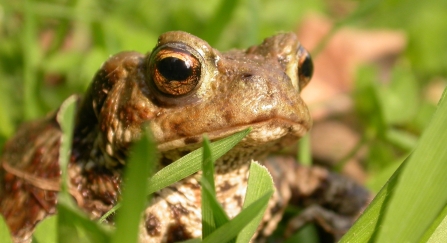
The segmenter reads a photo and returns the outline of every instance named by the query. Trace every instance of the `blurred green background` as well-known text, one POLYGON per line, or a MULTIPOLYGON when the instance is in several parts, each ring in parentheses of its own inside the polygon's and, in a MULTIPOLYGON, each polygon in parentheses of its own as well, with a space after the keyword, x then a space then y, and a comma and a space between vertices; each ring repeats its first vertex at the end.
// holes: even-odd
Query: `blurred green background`
POLYGON ((435 82, 445 86, 447 74, 447 1, 443 0, 368 0, 364 1, 342 0, 230 0, 226 1, 172 0, 158 1, 122 0, 105 1, 71 0, 61 1, 1 0, 0 8, 0 146, 13 134, 21 122, 43 116, 58 107, 62 101, 72 93, 82 93, 88 86, 95 72, 110 55, 125 50, 136 50, 144 53, 150 51, 161 33, 171 30, 181 30, 189 32, 206 40, 217 49, 244 48, 280 31, 294 31, 308 13, 318 13, 336 22, 334 29, 349 26, 364 30, 373 29, 392 29, 404 31, 407 37, 407 47, 393 68, 390 83, 385 85, 378 82, 379 71, 374 67, 362 67, 356 73, 356 84, 352 93, 355 104, 354 114, 360 133, 365 134, 362 140, 369 148, 369 155, 366 160, 367 167, 374 172, 386 171, 392 161, 397 161, 385 175, 389 175, 402 159, 412 149, 434 110, 436 104, 425 97, 426 87, 435 82))
POLYGON ((365 65, 356 70, 354 87, 350 94, 354 103, 354 110, 340 119, 349 121, 361 136, 360 143, 355 149, 366 146, 368 153, 362 162, 368 177, 368 187, 376 192, 414 147, 419 137, 436 108, 436 92, 442 91, 447 82, 447 0, 441 0, 297 0, 229 0, 225 1, 173 0, 156 1, 128 0, 97 1, 81 0, 52 1, 22 0, 0 0, 0 148, 22 122, 40 117, 57 108, 65 98, 74 93, 84 93, 95 72, 109 56, 123 50, 134 50, 146 53, 153 48, 159 34, 171 30, 184 30, 205 39, 215 48, 223 51, 233 48, 246 48, 280 31, 295 31, 309 13, 317 13, 335 22, 331 34, 346 26, 363 30, 399 30, 405 33, 407 40, 405 49, 392 66, 390 76, 386 83, 381 82, 380 71, 375 65, 365 65))

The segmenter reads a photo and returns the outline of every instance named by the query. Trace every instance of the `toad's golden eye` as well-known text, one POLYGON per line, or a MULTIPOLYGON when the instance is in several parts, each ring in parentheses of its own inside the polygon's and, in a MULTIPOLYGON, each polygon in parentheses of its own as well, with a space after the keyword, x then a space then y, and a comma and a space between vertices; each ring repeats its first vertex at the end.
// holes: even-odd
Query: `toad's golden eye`
POLYGON ((150 60, 150 72, 153 81, 157 89, 162 93, 174 96, 179 96, 187 94, 194 90, 199 83, 201 76, 201 65, 199 60, 191 53, 185 50, 173 47, 164 47, 153 54, 150 60))
POLYGON ((299 62, 298 66, 299 86, 301 91, 310 81, 312 77, 314 68, 312 59, 310 55, 306 49, 301 46, 300 45, 299 52, 299 62))

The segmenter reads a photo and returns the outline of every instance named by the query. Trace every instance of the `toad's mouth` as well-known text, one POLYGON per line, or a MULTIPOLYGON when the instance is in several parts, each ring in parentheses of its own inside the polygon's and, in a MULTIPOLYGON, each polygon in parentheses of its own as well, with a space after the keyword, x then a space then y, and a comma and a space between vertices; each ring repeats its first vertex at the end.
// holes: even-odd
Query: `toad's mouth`
POLYGON ((183 148, 181 149, 191 148, 191 150, 199 147, 203 140, 203 136, 206 135, 211 141, 215 141, 231 135, 249 128, 251 128, 250 132, 240 143, 245 147, 250 147, 259 146, 268 143, 275 142, 285 145, 295 141, 304 136, 311 126, 311 122, 306 120, 298 122, 288 119, 280 117, 272 118, 267 120, 254 122, 254 123, 230 126, 226 128, 212 131, 206 131, 197 135, 187 136, 174 139, 164 142, 160 138, 160 142, 157 147, 161 152, 173 150, 183 148))

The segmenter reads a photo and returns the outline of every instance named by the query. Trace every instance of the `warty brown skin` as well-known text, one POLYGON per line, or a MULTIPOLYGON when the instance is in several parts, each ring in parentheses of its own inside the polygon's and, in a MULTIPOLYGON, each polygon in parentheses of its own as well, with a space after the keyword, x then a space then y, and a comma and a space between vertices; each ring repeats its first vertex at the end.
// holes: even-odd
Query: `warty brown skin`
MULTIPOLYGON (((216 162, 216 179, 217 197, 232 218, 240 211, 245 193, 249 163, 252 159, 262 161, 268 153, 280 149, 303 136, 310 129, 311 121, 307 107, 298 94, 310 79, 300 68, 307 55, 293 33, 280 34, 266 39, 263 43, 243 51, 237 50, 221 53, 211 47, 204 41, 192 35, 180 31, 162 34, 154 50, 146 55, 135 52, 123 52, 113 56, 102 65, 80 105, 77 114, 69 174, 74 196, 79 206, 93 218, 99 218, 119 200, 122 173, 131 144, 140 137, 143 125, 147 125, 152 131, 162 157, 159 168, 200 146, 203 133, 214 141, 251 126, 253 131, 235 148, 216 162), (165 70, 176 69, 179 59, 181 64, 187 63, 191 71, 173 75, 165 70)), ((6 143, 1 160, 3 166, 0 172, 0 209, 17 241, 29 239, 36 224, 45 217, 55 213, 57 188, 45 188, 37 179, 53 180, 57 186, 60 172, 57 160, 61 132, 54 113, 45 119, 25 124, 13 138, 6 143)), ((140 242, 172 242, 201 236, 199 172, 156 193, 142 220, 140 242)), ((260 229, 259 237, 269 235, 276 226, 286 205, 291 198, 298 196, 295 174, 301 169, 295 165, 288 169, 278 165, 274 171, 274 180, 285 178, 276 183, 277 189, 264 218, 264 229, 260 229)), ((357 206, 355 213, 362 207, 357 206)))

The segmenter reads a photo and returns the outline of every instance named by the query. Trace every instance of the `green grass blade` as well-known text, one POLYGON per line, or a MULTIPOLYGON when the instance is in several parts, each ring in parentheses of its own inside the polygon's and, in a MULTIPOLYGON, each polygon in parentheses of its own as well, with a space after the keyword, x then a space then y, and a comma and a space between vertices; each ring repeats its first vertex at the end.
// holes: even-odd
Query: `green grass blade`
POLYGON ((59 214, 57 228, 58 226, 58 242, 107 242, 109 237, 106 231, 96 223, 92 221, 82 213, 74 202, 68 191, 68 183, 67 168, 70 154, 73 135, 74 120, 77 97, 72 95, 71 97, 67 98, 61 106, 57 115, 57 120, 61 127, 62 133, 59 159, 59 163, 61 170, 61 190, 58 196, 58 212, 59 214))
POLYGON ((62 181, 61 189, 61 193, 68 193, 68 179, 67 170, 71 149, 73 137, 74 121, 77 97, 73 95, 66 99, 60 107, 56 118, 61 128, 62 132, 61 141, 61 145, 59 151, 59 165, 61 169, 61 183, 62 181))
POLYGON ((390 179, 383 187, 361 216, 351 228, 343 237, 339 243, 356 243, 369 242, 372 237, 374 233, 380 226, 379 220, 379 216, 381 212, 385 206, 385 202, 387 198, 391 195, 394 188, 394 182, 398 179, 395 179, 399 173, 401 166, 390 179))
MULTIPOLYGON (((251 162, 248 183, 247 191, 244 202, 243 209, 245 209, 264 195, 270 193, 271 196, 274 190, 274 186, 272 178, 270 174, 266 168, 256 162, 251 162)), ((256 216, 249 222, 239 234, 236 242, 242 243, 249 242, 253 236, 257 229, 262 219, 267 206, 266 203, 263 208, 257 212, 256 216)))
POLYGON ((425 233, 437 219, 447 203, 447 196, 445 192, 447 165, 447 151, 444 147, 447 143, 447 130, 444 123, 447 119, 447 101, 445 92, 429 125, 423 134, 415 150, 398 169, 389 181, 379 193, 359 220, 343 238, 340 242, 420 242, 425 233))
POLYGON ((33 234, 33 238, 32 242, 37 243, 57 243, 57 225, 58 219, 57 215, 54 215, 47 218, 46 218, 38 224, 33 234))
POLYGON ((76 100, 75 96, 71 96, 61 105, 56 118, 62 130, 61 143, 59 150, 59 165, 61 169, 61 190, 58 196, 58 210, 60 215, 57 222, 58 232, 58 240, 61 242, 72 242, 71 239, 77 238, 78 232, 74 223, 70 221, 70 214, 69 210, 71 209, 75 210, 74 203, 70 197, 69 192, 67 169, 70 154, 73 135, 74 120, 76 100), (65 235, 70 235, 69 240, 65 235), (65 207, 68 210, 64 210, 65 207))
POLYGON ((148 132, 145 132, 140 141, 134 145, 127 167, 126 166, 124 185, 122 197, 122 208, 118 213, 116 223, 117 229, 112 238, 112 242, 137 242, 138 237, 139 223, 147 201, 147 197, 145 193, 142 193, 147 186, 148 178, 152 172, 156 161, 156 144, 149 136, 148 132))
POLYGON ((218 201, 217 201, 215 193, 213 192, 212 191, 211 187, 207 180, 203 180, 205 181, 202 181, 202 205, 204 202, 203 196, 205 195, 205 196, 208 201, 206 202, 210 208, 213 214, 213 216, 215 228, 218 228, 223 225, 229 221, 229 217, 228 216, 218 201))
POLYGON ((205 137, 203 143, 203 148, 202 169, 203 173, 202 178, 206 180, 208 180, 207 181, 211 187, 209 188, 214 192, 215 192, 214 171, 214 162, 212 158, 212 153, 209 140, 205 137))
MULTIPOLYGON (((201 169, 202 163, 201 159, 202 159, 203 148, 199 148, 169 165, 157 172, 154 176, 149 179, 147 194, 152 193, 170 185, 195 173, 201 169)), ((238 143, 249 133, 251 129, 246 129, 242 131, 212 143, 210 147, 213 152, 212 157, 213 162, 227 152, 238 143)))
POLYGON ((264 208, 268 202, 273 192, 273 191, 267 193, 251 204, 247 208, 242 211, 234 218, 230 221, 220 227, 216 230, 210 235, 201 242, 208 243, 225 243, 236 237, 239 232, 251 221, 257 216, 258 212, 264 208))
POLYGON ((413 153, 405 162, 404 169, 400 175, 394 192, 387 205, 387 212, 384 216, 382 226, 376 238, 378 243, 388 239, 391 242, 403 241, 410 242, 419 242, 424 233, 435 220, 447 203, 447 193, 445 193, 445 185, 447 185, 447 178, 445 175, 447 171, 447 150, 444 148, 447 143, 447 129, 445 129, 445 122, 447 119, 447 100, 444 92, 444 97, 440 102, 436 112, 433 117, 431 122, 422 136, 416 150, 413 153))
POLYGON ((435 243, 444 242, 447 237, 447 218, 444 218, 444 219, 435 232, 432 233, 430 238, 425 242, 429 243, 435 243))
POLYGON ((203 143, 203 149, 202 170, 203 172, 201 180, 202 188, 202 197, 201 201, 202 217, 202 237, 205 238, 215 230, 216 226, 213 212, 212 207, 210 202, 215 196, 214 169, 214 161, 212 161, 212 152, 211 152, 209 140, 205 136, 203 143), (207 189, 209 193, 203 191, 207 189), (206 187, 203 185, 206 184, 206 187))
POLYGON ((22 33, 21 44, 23 51, 24 68, 23 73, 24 86, 23 95, 24 103, 23 107, 24 111, 24 117, 27 119, 36 118, 39 114, 40 106, 38 105, 40 100, 37 96, 37 88, 38 84, 36 67, 39 65, 39 57, 41 56, 40 49, 36 41, 38 39, 36 15, 33 9, 31 0, 26 0, 23 5, 24 9, 23 10, 24 24, 22 33))
POLYGON ((447 205, 439 215, 432 225, 426 232, 424 236, 421 240, 420 242, 435 243, 439 242, 443 242, 443 240, 447 239, 447 205))
POLYGON ((8 243, 12 243, 12 240, 9 231, 9 229, 2 215, 0 215, 0 242, 8 243))
POLYGON ((299 148, 298 158, 297 158, 300 163, 304 165, 309 166, 312 164, 312 160, 311 145, 310 136, 311 135, 307 134, 298 141, 298 150, 299 148))
POLYGON ((103 223, 107 221, 105 220, 111 215, 115 213, 121 206, 121 205, 122 204, 118 203, 113 207, 101 217, 100 218, 98 221, 99 223, 103 223))
POLYGON ((202 238, 205 238, 215 231, 215 229, 220 227, 229 221, 229 218, 224 210, 217 200, 215 191, 214 174, 214 160, 212 160, 212 153, 209 141, 205 137, 203 145, 203 162, 202 169, 203 173, 201 181, 202 189, 201 188, 202 196, 202 238))
POLYGON ((406 131, 400 130, 399 129, 391 128, 386 133, 386 139, 392 143, 407 151, 410 151, 416 147, 418 139, 416 136, 406 131))

